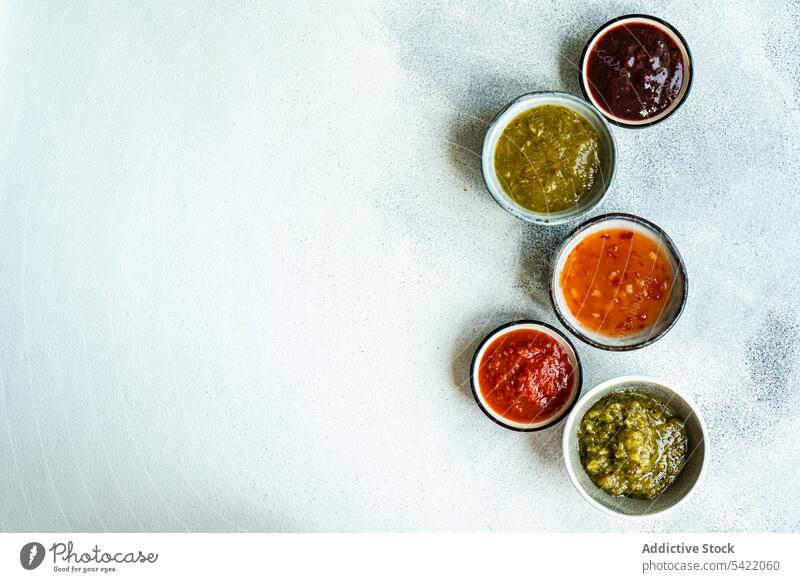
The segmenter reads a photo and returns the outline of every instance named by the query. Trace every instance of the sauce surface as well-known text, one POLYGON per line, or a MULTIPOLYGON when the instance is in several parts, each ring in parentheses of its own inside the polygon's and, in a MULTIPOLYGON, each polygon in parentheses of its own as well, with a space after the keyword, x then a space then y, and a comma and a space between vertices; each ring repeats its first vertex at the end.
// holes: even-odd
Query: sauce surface
POLYGON ((631 391, 606 396, 590 408, 583 417, 578 431, 580 456, 583 467, 596 485, 611 495, 653 499, 673 482, 684 466, 687 449, 687 436, 682 422, 674 416, 666 405, 659 400, 631 391))
POLYGON ((499 139, 494 158, 495 170, 498 180, 507 194, 522 207, 537 213, 559 212, 577 205, 592 192, 594 184, 600 177, 600 140, 596 130, 585 118, 568 108, 555 105, 541 105, 522 112, 507 125, 499 139))
POLYGON ((594 99, 608 112, 624 120, 637 121, 649 118, 667 109, 679 95, 684 77, 684 64, 680 49, 670 36, 654 25, 643 23, 621 24, 608 30, 600 38, 589 55, 587 64, 588 90, 594 99))
POLYGON ((478 374, 479 388, 484 399, 495 412, 508 419, 522 423, 530 423, 546 420, 561 408, 567 400, 571 392, 573 368, 568 355, 558 340, 543 331, 521 329, 504 334, 494 340, 485 351, 480 362, 478 374))
POLYGON ((672 268, 665 250, 658 241, 643 233, 625 229, 607 229, 589 234, 574 247, 566 260, 560 276, 560 287, 567 306, 574 317, 584 326, 599 334, 609 337, 626 337, 650 328, 660 317, 669 299, 673 279, 672 268))

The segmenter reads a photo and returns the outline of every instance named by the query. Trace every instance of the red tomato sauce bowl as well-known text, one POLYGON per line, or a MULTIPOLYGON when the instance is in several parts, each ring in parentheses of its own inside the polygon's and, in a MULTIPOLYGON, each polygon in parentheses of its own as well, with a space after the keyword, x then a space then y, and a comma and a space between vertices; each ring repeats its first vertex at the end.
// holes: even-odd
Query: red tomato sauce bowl
POLYGON ((554 327, 539 321, 523 320, 505 324, 488 334, 479 345, 472 360, 470 376, 473 397, 480 408, 491 420, 508 429, 525 432, 537 431, 554 425, 567 415, 577 400, 582 384, 582 367, 576 350, 571 341, 554 327))

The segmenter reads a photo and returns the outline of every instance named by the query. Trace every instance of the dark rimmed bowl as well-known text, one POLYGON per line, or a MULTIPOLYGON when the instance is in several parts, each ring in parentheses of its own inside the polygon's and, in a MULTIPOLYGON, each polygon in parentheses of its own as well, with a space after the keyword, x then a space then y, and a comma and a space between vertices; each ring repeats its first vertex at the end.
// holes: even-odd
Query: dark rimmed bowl
POLYGON ((584 47, 580 60, 579 82, 582 94, 610 123, 620 127, 637 129, 651 126, 664 120, 673 115, 687 99, 691 88, 694 74, 694 61, 688 44, 682 34, 671 24, 654 16, 642 14, 628 14, 613 19, 605 23, 592 34, 584 47), (678 96, 668 108, 651 117, 640 120, 630 120, 618 117, 609 111, 597 100, 589 89, 587 76, 588 60, 591 50, 601 37, 609 30, 629 23, 644 23, 654 26, 669 36, 679 48, 684 63, 683 82, 678 96))
POLYGON ((688 297, 688 276, 684 262, 675 244, 665 231, 655 224, 641 217, 624 213, 611 213, 596 217, 581 224, 567 236, 555 253, 549 287, 552 306, 560 322, 574 335, 584 342, 594 347, 611 351, 628 351, 643 348, 659 340, 675 325, 683 311, 688 297), (608 228, 626 228, 643 233, 656 239, 664 249, 672 267, 673 281, 668 302, 663 313, 652 326, 636 334, 625 337, 612 337, 599 334, 582 325, 572 314, 564 299, 560 284, 561 272, 572 249, 589 234, 608 228))
POLYGON ((470 370, 470 380, 473 397, 484 414, 496 423, 508 429, 523 432, 531 432, 544 429, 556 424, 568 414, 577 401, 580 393, 583 379, 582 366, 575 346, 568 337, 551 325, 535 320, 519 320, 502 325, 491 332, 481 341, 473 357, 470 370), (506 418, 494 411, 484 399, 479 387, 478 367, 483 355, 492 342, 503 335, 521 329, 532 329, 546 334, 560 343, 568 355, 573 368, 573 378, 570 397, 558 411, 541 421, 533 423, 520 423, 506 418))

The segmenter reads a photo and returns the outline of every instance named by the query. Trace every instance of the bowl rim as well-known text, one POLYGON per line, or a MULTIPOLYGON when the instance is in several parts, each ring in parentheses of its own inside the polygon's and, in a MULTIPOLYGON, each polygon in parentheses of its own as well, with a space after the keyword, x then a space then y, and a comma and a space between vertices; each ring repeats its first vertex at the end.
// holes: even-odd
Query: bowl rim
POLYGON ((496 114, 487 127, 482 144, 481 155, 481 173, 485 187, 495 202, 508 213, 523 221, 536 224, 553 225, 563 224, 581 218, 596 208, 606 197, 611 190, 617 173, 618 153, 618 147, 615 136, 605 116, 591 101, 574 94, 563 91, 542 90, 525 93, 513 99, 496 114), (490 139, 491 134, 500 121, 510 109, 525 100, 544 100, 549 97, 555 97, 582 104, 589 108, 610 137, 608 141, 610 161, 610 169, 609 174, 604 181, 604 189, 596 201, 579 211, 554 218, 542 213, 537 213, 526 209, 515 203, 505 200, 495 189, 491 184, 487 175, 490 170, 494 168, 493 160, 487 160, 487 150, 499 140, 499 134, 496 139, 490 139))
POLYGON ((490 419, 501 427, 518 432, 535 432, 549 428, 562 421, 573 409, 580 399, 584 376, 580 356, 573 342, 562 332, 553 326, 539 320, 523 319, 509 322, 501 325, 488 333, 481 341, 476 348, 471 361, 470 370, 470 384, 473 397, 481 411, 490 419), (488 344, 504 330, 517 325, 532 325, 544 327, 556 339, 568 345, 575 356, 577 377, 574 391, 575 395, 572 402, 541 425, 534 427, 520 427, 507 424, 502 421, 502 416, 498 413, 494 414, 485 407, 477 393, 478 388, 475 378, 478 356, 486 345, 488 344))
POLYGON ((584 499, 594 507, 608 514, 619 518, 630 519, 646 519, 658 516, 662 516, 673 511, 691 497, 704 478, 710 457, 710 441, 707 426, 700 410, 694 400, 671 384, 653 377, 641 375, 625 375, 612 378, 599 383, 577 399, 576 405, 567 417, 562 438, 562 453, 566 469, 571 483, 584 499), (704 445, 703 459, 696 480, 680 499, 670 506, 662 510, 643 514, 626 514, 605 506, 594 500, 581 485, 569 460, 569 447, 570 433, 574 431, 575 420, 581 404, 589 400, 599 392, 616 385, 637 384, 655 384, 667 389, 683 400, 688 406, 697 420, 700 427, 704 445))
POLYGON ((651 345, 666 335, 675 325, 683 313, 688 300, 689 279, 685 263, 676 246, 672 240, 663 229, 656 224, 646 219, 629 213, 616 212, 599 215, 580 224, 573 229, 556 249, 551 262, 551 275, 549 281, 549 290, 551 305, 557 318, 563 326, 580 340, 595 348, 617 352, 637 350, 651 345), (560 257, 567 245, 585 230, 601 221, 616 219, 625 220, 640 224, 650 229, 658 235, 674 258, 684 282, 680 305, 677 312, 670 322, 658 333, 651 336, 644 341, 628 345, 610 345, 596 340, 588 336, 570 321, 566 314, 560 308, 556 299, 557 286, 555 282, 560 257))
POLYGON ((593 105, 608 122, 618 127, 629 129, 641 129, 653 126, 669 118, 682 107, 689 95, 692 87, 695 69, 694 59, 687 41, 677 28, 668 22, 655 16, 641 13, 630 13, 612 19, 606 22, 591 34, 584 47, 579 60, 579 70, 578 75, 581 92, 584 98, 593 105), (654 121, 649 121, 634 124, 610 117, 601 107, 597 107, 589 92, 584 75, 585 68, 584 64, 589 48, 601 34, 610 29, 617 23, 629 18, 635 18, 652 21, 655 25, 667 28, 678 38, 686 52, 689 72, 685 91, 680 101, 665 115, 654 121))

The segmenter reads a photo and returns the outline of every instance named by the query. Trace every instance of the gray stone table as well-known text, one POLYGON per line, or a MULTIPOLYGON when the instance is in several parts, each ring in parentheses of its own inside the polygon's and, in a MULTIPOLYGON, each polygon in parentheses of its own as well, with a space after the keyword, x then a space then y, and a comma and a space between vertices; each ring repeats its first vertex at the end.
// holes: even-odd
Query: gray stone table
POLYGON ((5 2, 0 23, 0 467, 0 530, 529 531, 797 530, 800 525, 800 263, 800 148, 800 8, 797 2, 567 2, 282 2, 258 4, 131 2, 113 3, 5 2), (672 236, 687 262, 691 283, 689 303, 679 324, 659 343, 638 352, 614 355, 579 344, 588 386, 628 372, 658 376, 682 386, 703 408, 713 440, 708 476, 694 497, 669 517, 631 523, 603 515, 585 503, 569 483, 560 453, 561 426, 530 435, 506 431, 486 419, 469 395, 468 364, 477 343, 492 327, 521 316, 556 323, 544 291, 550 254, 569 228, 526 225, 501 211, 482 186, 478 153, 486 122, 519 93, 548 89, 578 92, 575 62, 589 33, 611 17, 639 10, 672 22, 690 42, 697 70, 692 93, 681 111, 661 125, 640 131, 616 130, 620 160, 617 185, 599 211, 626 211, 654 220, 672 236))

